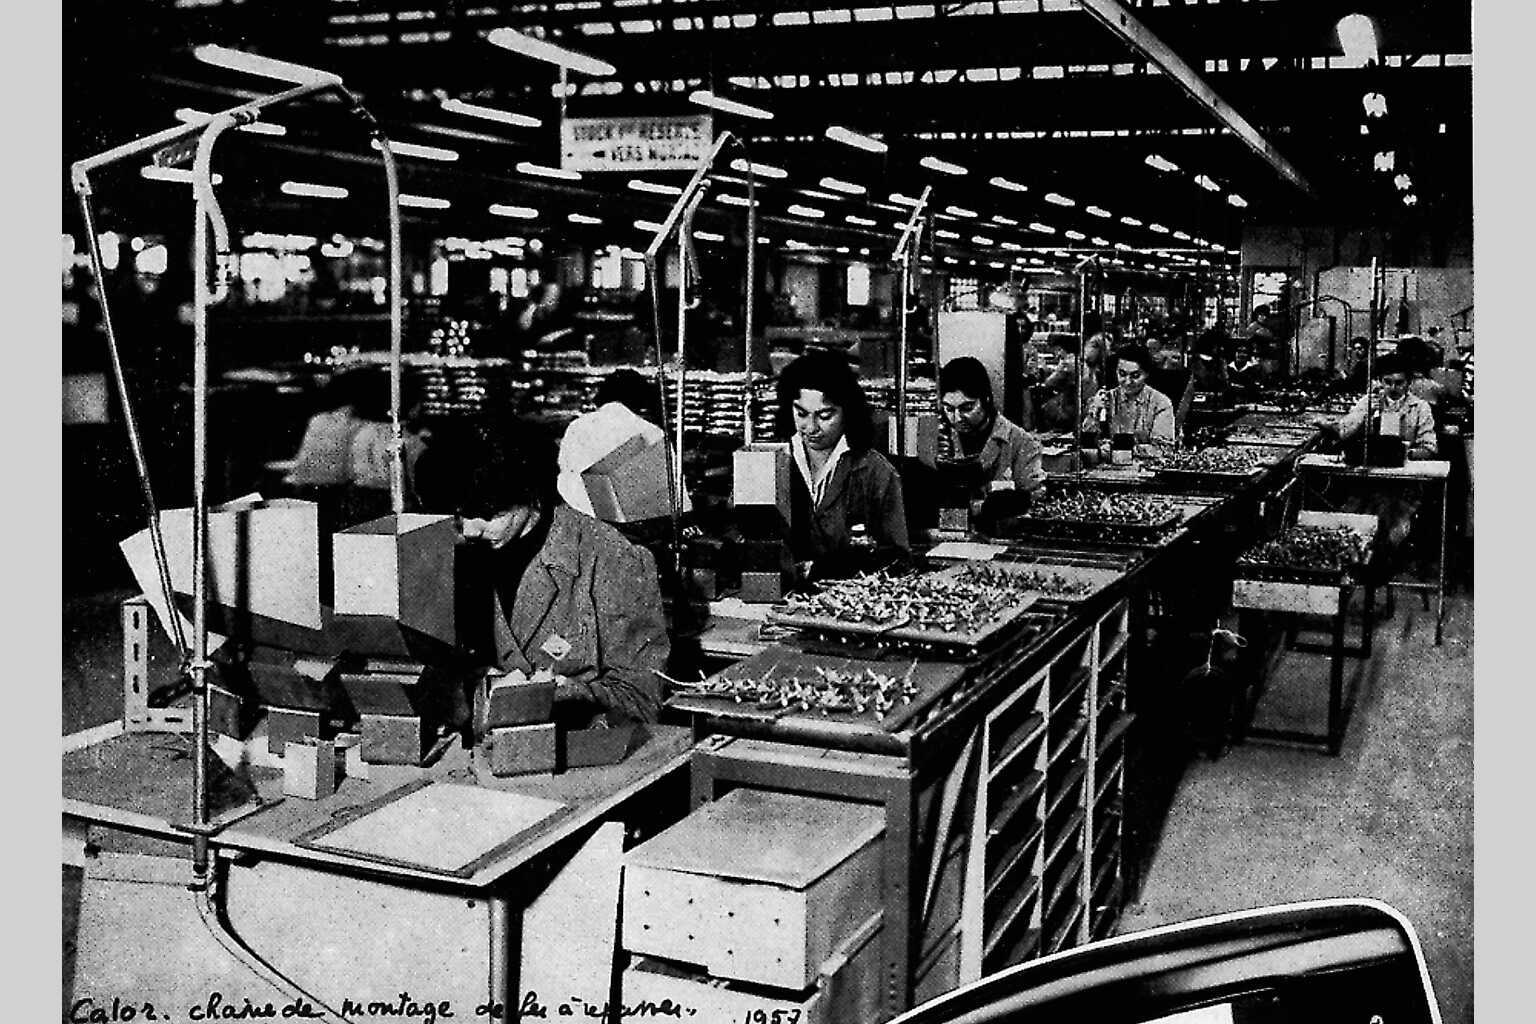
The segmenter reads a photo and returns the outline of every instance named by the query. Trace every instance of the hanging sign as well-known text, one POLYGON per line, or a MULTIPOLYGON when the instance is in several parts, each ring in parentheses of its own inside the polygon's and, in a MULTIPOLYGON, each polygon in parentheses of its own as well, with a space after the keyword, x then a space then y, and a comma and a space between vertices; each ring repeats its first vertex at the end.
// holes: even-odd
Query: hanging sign
POLYGON ((638 171, 693 170, 709 151, 714 141, 711 115, 706 114, 593 118, 567 118, 562 121, 562 168, 575 171, 638 171))

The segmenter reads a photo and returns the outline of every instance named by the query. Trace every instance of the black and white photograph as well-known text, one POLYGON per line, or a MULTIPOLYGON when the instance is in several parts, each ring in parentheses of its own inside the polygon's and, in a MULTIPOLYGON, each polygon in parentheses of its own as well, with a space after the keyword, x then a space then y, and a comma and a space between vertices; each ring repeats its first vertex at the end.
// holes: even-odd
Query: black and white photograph
MULTIPOLYGON (((1503 211, 1474 186, 1474 138, 1526 132, 1519 99, 1486 113, 1483 7, 1468 0, 328 0, 63 0, 58 175, 62 246, 62 340, 35 387, 60 387, 58 561, 38 565, 62 598, 61 737, 23 770, 60 778, 62 991, 53 1006, 69 1024, 242 1021, 675 1021, 696 1024, 1255 1024, 1284 1021, 1462 1024, 1503 1017, 1474 968, 1474 464, 1478 267, 1503 211)), ((1517 430, 1491 420, 1496 475, 1524 473, 1517 430)), ((1514 810, 1477 794, 1480 826, 1514 810)))

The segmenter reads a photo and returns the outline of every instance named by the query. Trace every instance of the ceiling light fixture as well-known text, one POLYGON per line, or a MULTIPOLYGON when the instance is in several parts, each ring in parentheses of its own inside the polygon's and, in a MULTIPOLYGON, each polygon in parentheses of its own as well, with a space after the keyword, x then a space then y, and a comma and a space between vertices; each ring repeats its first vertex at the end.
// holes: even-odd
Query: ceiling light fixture
POLYGON ((518 219, 535 219, 538 215, 538 210, 532 208, 521 206, 502 204, 491 204, 488 208, 490 214, 518 219))
POLYGON ((1044 200, 1055 205, 1066 207, 1072 207, 1076 205, 1075 201, 1058 193, 1051 192, 1044 195, 1044 200))
POLYGON ((678 187, 639 179, 630 179, 626 185, 631 190, 653 194, 674 196, 681 195, 682 189, 678 187))
POLYGON ((724 242, 726 237, 722 234, 700 230, 693 231, 693 238, 700 240, 714 242, 724 242))
POLYGON ((758 205, 756 202, 748 200, 746 197, 742 197, 731 194, 722 194, 717 197, 721 204, 743 207, 748 207, 758 205))
POLYGON ((297 84, 308 84, 320 82, 341 83, 341 78, 336 74, 307 66, 275 59, 222 46, 209 44, 193 48, 193 56, 200 61, 213 65, 297 84))
POLYGON ((711 90, 693 90, 687 99, 694 104, 727 113, 764 120, 773 118, 773 113, 763 108, 716 95, 711 90))
POLYGON ((1340 45, 1346 57, 1361 64, 1377 61, 1379 57, 1377 33, 1374 23, 1368 16, 1356 13, 1341 18, 1337 23, 1336 30, 1340 45))
POLYGON ((600 218, 580 213, 570 213, 567 218, 569 222, 577 224, 588 225, 600 225, 604 221, 600 218))
MULTIPOLYGON (((412 143, 390 140, 391 151, 398 156, 433 160, 443 162, 452 162, 459 160, 459 153, 453 150, 439 147, 420 145, 412 143)), ((382 151, 379 140, 373 139, 370 146, 376 151, 382 151)))
POLYGON ((1113 217, 1111 212, 1101 207, 1094 205, 1090 205, 1086 207, 1086 212, 1097 217, 1108 219, 1113 217))
POLYGON ((968 169, 963 166, 931 156, 925 156, 919 161, 920 165, 927 169, 955 176, 962 176, 968 174, 968 169))
POLYGON ((1373 162, 1374 169, 1379 172, 1392 172, 1395 168, 1395 150, 1379 151, 1374 155, 1373 162))
POLYGON ((1138 227, 1143 226, 1143 222, 1134 217, 1128 216, 1122 216, 1119 221, 1127 226, 1138 227))
POLYGON ((856 215, 848 215, 845 219, 847 223, 869 227, 877 226, 877 222, 872 219, 863 217, 856 215))
POLYGON ((442 100, 441 106, 444 111, 520 127, 536 128, 542 126, 541 119, 524 114, 498 109, 451 98, 442 100))
POLYGON ((935 231, 936 237, 944 238, 950 240, 958 240, 961 236, 956 232, 946 229, 939 229, 935 231))
POLYGON ((523 34, 508 27, 493 29, 486 37, 488 42, 518 54, 597 77, 610 77, 616 74, 615 66, 605 61, 523 34))
POLYGON ((822 188, 851 195, 863 195, 868 190, 863 186, 831 177, 823 177, 819 183, 822 188))
POLYGON ((1028 191, 1027 186, 1013 181, 1001 176, 995 176, 990 179, 990 184, 996 187, 1017 192, 1024 192, 1028 191))
POLYGON ((639 230, 651 232, 659 231, 662 227, 660 223, 645 219, 638 219, 633 222, 633 226, 639 230))
POLYGON ((1369 92, 1362 97, 1362 104, 1367 118, 1383 118, 1387 112, 1387 105, 1385 96, 1378 92, 1369 92))
POLYGON ((1199 174, 1194 179, 1196 184, 1200 187, 1208 191, 1217 192, 1221 191, 1221 186, 1206 174, 1199 174))
POLYGON ((912 207, 919 206, 919 200, 899 193, 892 193, 887 197, 891 203, 912 207))
POLYGON ((820 218, 824 217, 824 211, 820 209, 799 204, 792 204, 787 207, 789 213, 793 215, 812 218, 820 218))
POLYGON ((1053 234, 1057 231, 1054 227, 1037 222, 1033 222, 1028 225, 1031 230, 1042 233, 1053 234))
POLYGON ((1412 193, 1409 193, 1403 196, 1403 203, 1408 206, 1413 206, 1417 204, 1418 200, 1416 194, 1412 193))
POLYGON ((410 194, 400 192, 398 199, 401 206, 406 207, 430 209, 448 209, 451 205, 450 201, 443 198, 410 194))
POLYGON ((1149 154, 1145 159, 1146 164, 1160 171, 1172 173, 1179 171, 1179 167, 1159 154, 1149 154))
POLYGON ((788 172, 780 168, 765 164, 753 163, 743 159, 735 159, 731 165, 731 169, 745 173, 751 173, 758 177, 777 179, 787 178, 788 172))
POLYGON ((1244 208, 1248 206, 1247 202, 1243 197, 1235 193, 1227 195, 1227 202, 1234 207, 1239 208, 1244 208))
POLYGON ((1164 234, 1168 234, 1170 230, 1169 228, 1159 223, 1154 222, 1147 225, 1148 229, 1154 232, 1164 234))
POLYGON ((1085 233, 1070 229, 1063 232, 1063 233, 1066 238, 1078 241, 1087 239, 1085 233))
POLYGON ((289 195, 306 197, 339 199, 346 198, 349 194, 348 190, 344 187, 294 181, 283 181, 279 187, 282 192, 289 195))
POLYGON ((970 240, 975 244, 985 246, 991 246, 995 244, 995 240, 989 237, 981 235, 973 235, 970 240))
POLYGON ((1018 226, 1018 221, 1002 215, 995 215, 990 219, 996 224, 1008 226, 1018 226))
POLYGON ((1399 173, 1393 180, 1395 186, 1401 191, 1408 191, 1412 185, 1411 177, 1405 173, 1399 173))
POLYGON ((581 180, 582 176, 580 172, 566 169, 538 164, 527 161, 521 161, 516 166, 516 170, 522 174, 550 179, 572 181, 581 180))
POLYGON ((868 152, 881 153, 888 151, 888 145, 880 140, 850 130, 839 126, 830 126, 824 131, 827 138, 868 152))
POLYGON ((958 218, 974 218, 978 216, 976 211, 957 206, 952 205, 946 207, 946 213, 958 218))

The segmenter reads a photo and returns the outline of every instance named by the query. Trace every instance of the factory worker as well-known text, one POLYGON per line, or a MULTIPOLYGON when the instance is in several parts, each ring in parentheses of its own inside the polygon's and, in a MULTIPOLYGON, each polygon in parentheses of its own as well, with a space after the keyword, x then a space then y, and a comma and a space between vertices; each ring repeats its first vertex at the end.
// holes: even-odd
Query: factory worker
POLYGON ((872 448, 874 427, 866 395, 844 356, 815 350, 787 365, 779 377, 777 389, 780 433, 793 431, 790 444, 795 470, 791 475, 790 551, 799 563, 808 563, 811 577, 835 576, 904 558, 910 549, 901 480, 890 461, 872 448))
POLYGON ((977 459, 984 483, 1011 481, 1015 491, 1030 494, 1046 482, 1042 459, 1042 446, 1036 438, 1003 416, 996 407, 991 380, 983 364, 974 357, 963 356, 951 360, 942 367, 939 377, 939 389, 944 421, 956 456, 977 459))
MULTIPOLYGON (((1408 393, 1409 372, 1404 360, 1395 355, 1386 355, 1375 361, 1374 370, 1379 386, 1377 394, 1370 402, 1371 413, 1379 417, 1382 431, 1401 437, 1406 446, 1408 459, 1431 459, 1436 457, 1437 447, 1433 413, 1426 401, 1408 393)), ((1362 397, 1341 420, 1319 424, 1323 429, 1345 441, 1358 436, 1366 427, 1367 399, 1362 397)))
POLYGON ((530 676, 546 669, 556 677, 556 718, 581 727, 606 714, 609 720, 655 721, 662 694, 656 673, 665 668, 670 649, 655 561, 649 552, 623 538, 613 527, 556 502, 554 452, 524 425, 480 425, 448 435, 441 430, 418 462, 418 489, 426 511, 457 515, 473 574, 488 582, 493 610, 490 654, 501 671, 519 670, 530 676))
POLYGON ((1169 397, 1148 386, 1146 380, 1153 367, 1152 359, 1144 348, 1132 346, 1120 350, 1116 356, 1115 372, 1117 385, 1101 388, 1091 401, 1082 424, 1083 430, 1099 432, 1106 435, 1099 438, 1101 454, 1107 457, 1111 438, 1119 434, 1131 434, 1134 439, 1136 455, 1144 456, 1161 449, 1171 448, 1175 442, 1175 417, 1172 402, 1169 397))

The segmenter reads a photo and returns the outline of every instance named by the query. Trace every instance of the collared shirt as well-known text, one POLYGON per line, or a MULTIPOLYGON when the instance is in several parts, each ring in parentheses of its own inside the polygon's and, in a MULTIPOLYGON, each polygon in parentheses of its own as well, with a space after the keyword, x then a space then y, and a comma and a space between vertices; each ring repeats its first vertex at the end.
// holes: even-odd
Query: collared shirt
MULTIPOLYGON (((1378 395, 1370 402, 1373 414, 1389 417, 1396 416, 1398 421, 1397 435, 1407 444, 1410 455, 1420 457, 1434 456, 1438 450, 1432 409, 1424 400, 1411 394, 1407 394, 1394 402, 1378 395)), ((1362 397, 1339 423, 1340 436, 1347 439, 1359 434, 1365 426, 1367 399, 1362 397)))
POLYGON ((810 466, 805 442, 802 436, 797 433, 791 439, 791 447, 794 461, 810 494, 813 508, 820 508, 823 503, 827 486, 840 459, 849 453, 846 434, 839 439, 819 472, 813 472, 810 466))
MULTIPOLYGON (((1042 463, 1043 448, 1040 442, 1031 434, 998 413, 976 457, 986 482, 1012 479, 1017 490, 1031 492, 1044 483, 1046 477, 1042 463)), ((964 450, 958 433, 946 418, 944 422, 955 452, 960 454, 964 450)))
MULTIPOLYGON (((1155 444, 1172 445, 1174 441, 1174 412, 1171 400, 1165 395, 1149 386, 1144 386, 1135 399, 1128 399, 1118 387, 1101 389, 1094 399, 1104 401, 1109 411, 1109 429, 1111 434, 1128 433, 1133 435, 1137 444, 1155 444)), ((1098 430, 1098 425, 1092 409, 1082 422, 1084 430, 1098 430)))

